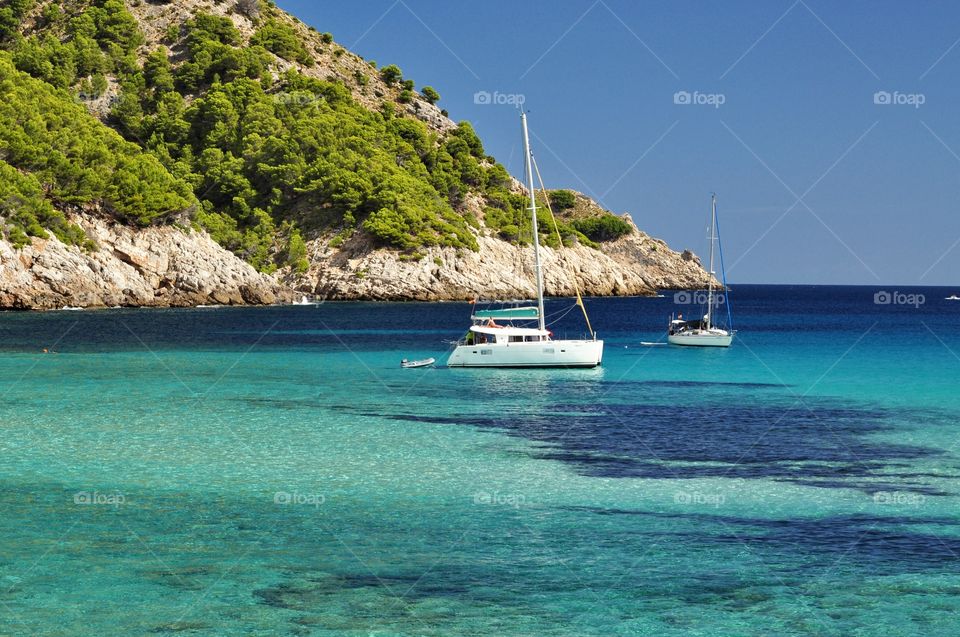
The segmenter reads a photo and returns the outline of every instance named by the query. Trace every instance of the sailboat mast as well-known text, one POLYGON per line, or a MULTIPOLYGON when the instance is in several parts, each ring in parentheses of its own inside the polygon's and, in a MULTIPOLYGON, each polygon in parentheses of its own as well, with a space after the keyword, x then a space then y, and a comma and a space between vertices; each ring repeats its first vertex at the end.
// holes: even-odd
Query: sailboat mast
POLYGON ((716 221, 716 195, 712 193, 711 211, 710 234, 709 263, 708 300, 708 309, 706 325, 707 330, 711 329, 713 305, 713 283, 715 274, 714 269, 714 252, 716 221))
POLYGON ((543 281, 539 241, 538 224, 535 197, 534 177, 532 168, 531 153, 526 116, 525 112, 521 112, 521 118, 523 135, 525 159, 525 168, 528 181, 528 186, 530 197, 530 207, 532 218, 533 241, 535 256, 535 270, 537 293, 539 329, 545 330, 543 281))

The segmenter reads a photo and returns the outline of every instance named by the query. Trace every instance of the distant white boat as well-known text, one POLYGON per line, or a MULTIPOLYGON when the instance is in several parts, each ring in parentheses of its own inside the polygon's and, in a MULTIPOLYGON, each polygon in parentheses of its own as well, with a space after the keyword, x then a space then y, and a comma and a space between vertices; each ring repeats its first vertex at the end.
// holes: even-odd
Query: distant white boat
MULTIPOLYGON (((716 197, 714 193, 711 200, 710 245, 709 256, 709 275, 707 303, 707 310, 701 319, 693 320, 683 320, 681 316, 675 319, 672 315, 668 328, 668 343, 683 346, 718 347, 730 347, 735 331, 721 329, 715 326, 713 318, 714 300, 713 283, 716 272, 714 270, 714 245, 718 240, 716 206, 716 197)), ((721 251, 721 270, 723 268, 721 251)))
POLYGON ((292 303, 292 305, 301 306, 316 305, 316 302, 310 300, 305 294, 300 300, 292 303))
POLYGON ((435 362, 435 358, 430 358, 412 361, 408 361, 406 358, 401 361, 401 368, 415 368, 432 366, 435 362))
POLYGON ((84 309, 83 307, 71 306, 64 306, 60 308, 59 309, 59 310, 66 311, 80 311, 84 309))
POLYGON ((945 300, 956 301, 960 301, 960 296, 956 296, 955 294, 945 298, 945 300))

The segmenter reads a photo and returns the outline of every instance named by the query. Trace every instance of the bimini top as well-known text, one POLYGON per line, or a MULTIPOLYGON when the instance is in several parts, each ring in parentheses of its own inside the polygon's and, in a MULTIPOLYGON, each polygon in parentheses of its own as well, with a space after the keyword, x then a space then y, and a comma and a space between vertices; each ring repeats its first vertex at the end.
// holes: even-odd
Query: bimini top
POLYGON ((506 320, 517 319, 534 320, 538 318, 538 311, 537 307, 517 307, 513 308, 476 310, 473 314, 472 320, 493 319, 499 319, 506 320))
POLYGON ((548 330, 540 330, 536 328, 527 328, 511 326, 497 326, 475 325, 469 328, 470 332, 489 335, 529 336, 537 335, 542 336, 552 336, 552 332, 548 330))

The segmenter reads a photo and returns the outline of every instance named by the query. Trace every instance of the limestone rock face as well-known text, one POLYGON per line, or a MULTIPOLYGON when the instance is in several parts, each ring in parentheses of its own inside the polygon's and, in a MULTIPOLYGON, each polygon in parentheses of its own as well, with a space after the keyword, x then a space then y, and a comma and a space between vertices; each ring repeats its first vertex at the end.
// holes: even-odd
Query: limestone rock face
MULTIPOLYGON (((377 247, 361 232, 338 249, 331 247, 327 237, 308 242, 310 268, 300 275, 286 269, 273 276, 263 274, 214 242, 206 233, 171 227, 132 228, 85 212, 70 216, 98 246, 94 251, 66 245, 55 238, 38 239, 19 250, 0 240, 0 309, 52 309, 62 307, 146 306, 153 307, 287 303, 304 293, 327 299, 356 300, 443 300, 531 298, 535 296, 534 260, 531 247, 511 244, 482 231, 479 252, 438 247, 425 249, 423 258, 414 259, 392 250, 377 247)), ((596 249, 580 245, 559 250, 542 247, 545 293, 552 296, 573 296, 578 285, 582 295, 608 296, 652 295, 659 289, 705 288, 708 278, 696 254, 671 250, 665 243, 636 229, 632 233, 596 249)))
MULTIPOLYGON (((491 236, 479 236, 480 252, 437 247, 425 249, 423 258, 412 260, 388 249, 378 249, 362 236, 356 236, 338 249, 330 248, 328 240, 322 238, 309 242, 310 269, 303 275, 281 272, 284 282, 300 291, 330 299, 417 300, 425 301, 470 299, 476 297, 491 299, 529 298, 536 296, 532 247, 515 245, 491 236)), ((573 296, 577 285, 583 295, 654 295, 658 289, 687 289, 707 286, 708 276, 698 258, 688 251, 681 253, 672 250, 663 242, 637 230, 603 246, 600 251, 581 245, 560 250, 542 247, 545 294, 553 296, 573 296)))
POLYGON ((292 292, 267 275, 259 273, 251 266, 217 244, 205 233, 194 231, 186 232, 171 226, 136 229, 85 214, 73 215, 71 221, 80 224, 99 248, 91 251, 63 244, 55 238, 33 240, 31 244, 17 251, 11 244, 0 241, 0 307, 19 309, 49 309, 67 306, 93 307, 114 306, 190 306, 202 304, 269 304, 292 300, 292 292))

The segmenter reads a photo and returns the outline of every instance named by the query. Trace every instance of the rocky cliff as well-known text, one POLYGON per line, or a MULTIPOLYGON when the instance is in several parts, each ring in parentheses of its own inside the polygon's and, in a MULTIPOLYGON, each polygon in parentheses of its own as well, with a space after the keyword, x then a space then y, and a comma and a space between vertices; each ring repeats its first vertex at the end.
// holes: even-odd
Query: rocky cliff
MULTIPOLYGON (((361 235, 336 249, 324 238, 309 243, 311 268, 304 274, 285 273, 283 281, 300 291, 327 299, 434 300, 532 298, 536 295, 532 247, 517 245, 481 233, 479 252, 449 248, 428 248, 423 258, 417 260, 405 259, 395 251, 375 248, 361 235)), ((582 294, 601 296, 653 295, 660 288, 681 289, 705 287, 708 278, 697 257, 689 251, 675 252, 667 244, 640 231, 634 227, 634 232, 602 246, 599 250, 580 245, 561 249, 541 248, 545 293, 551 296, 573 296, 578 285, 582 294)))
MULTIPOLYGON (((430 247, 423 258, 412 260, 393 250, 373 247, 362 234, 335 249, 326 238, 309 242, 311 267, 302 275, 283 270, 274 276, 261 273, 214 242, 206 233, 172 226, 136 229, 88 214, 72 214, 70 220, 82 226, 97 248, 84 248, 66 245, 55 238, 37 239, 20 250, 0 241, 0 309, 41 309, 124 306, 169 307, 220 304, 231 305, 286 303, 305 294, 324 299, 355 300, 459 300, 475 298, 529 298, 535 296, 531 247, 517 245, 489 236, 480 236, 480 252, 430 247)), ((545 288, 549 296, 573 296, 577 284, 584 295, 652 295, 659 289, 703 288, 707 276, 695 254, 671 250, 665 243, 638 231, 602 246, 600 251, 584 246, 560 249, 542 248, 545 288)))
POLYGON ((292 300, 292 292, 272 278, 261 273, 212 241, 207 234, 196 231, 185 231, 173 226, 136 229, 86 214, 74 214, 71 220, 81 226, 96 246, 85 248, 65 245, 54 237, 43 239, 34 238, 31 244, 16 251, 8 242, 0 242, 0 307, 16 309, 51 309, 68 306, 88 307, 131 306, 161 307, 212 304, 268 304, 292 300))

